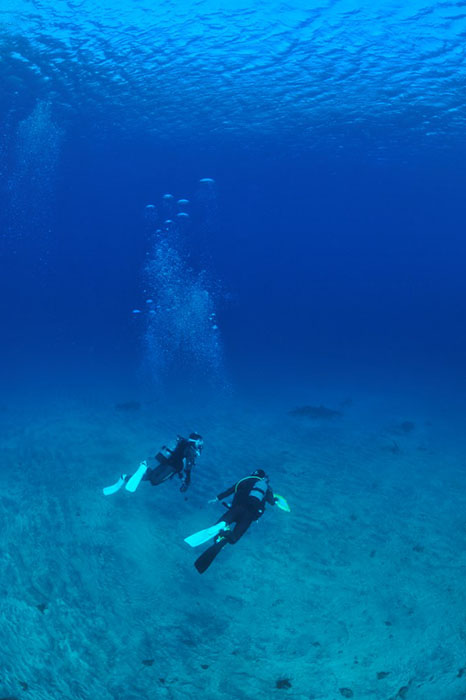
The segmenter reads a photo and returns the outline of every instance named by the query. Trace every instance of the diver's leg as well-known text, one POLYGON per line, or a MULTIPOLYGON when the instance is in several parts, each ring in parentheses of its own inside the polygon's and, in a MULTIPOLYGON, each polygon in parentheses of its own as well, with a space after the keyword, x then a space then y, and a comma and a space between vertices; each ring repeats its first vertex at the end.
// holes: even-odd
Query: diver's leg
POLYGON ((168 465, 160 465, 152 469, 148 469, 143 478, 143 480, 149 481, 153 486, 158 485, 162 483, 168 479, 173 475, 174 471, 172 466, 167 464, 168 465))
POLYGON ((236 521, 235 528, 225 533, 225 539, 231 544, 235 544, 243 536, 250 526, 256 519, 256 514, 247 509, 243 509, 243 511, 240 516, 236 521))
POLYGON ((241 515, 243 508, 238 506, 233 506, 227 510, 216 522, 218 523, 223 521, 228 524, 235 522, 241 515))

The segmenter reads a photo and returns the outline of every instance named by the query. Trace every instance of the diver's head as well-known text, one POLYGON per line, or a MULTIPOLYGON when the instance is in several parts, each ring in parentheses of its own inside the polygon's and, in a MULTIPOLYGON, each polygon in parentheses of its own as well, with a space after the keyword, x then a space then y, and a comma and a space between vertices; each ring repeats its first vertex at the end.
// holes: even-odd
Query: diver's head
POLYGON ((268 480, 268 477, 265 471, 261 469, 256 469, 258 470, 253 471, 251 475, 259 478, 268 480))
POLYGON ((193 432, 189 435, 188 442, 192 444, 193 444, 194 448, 199 456, 202 451, 203 447, 203 439, 201 435, 197 433, 193 432))

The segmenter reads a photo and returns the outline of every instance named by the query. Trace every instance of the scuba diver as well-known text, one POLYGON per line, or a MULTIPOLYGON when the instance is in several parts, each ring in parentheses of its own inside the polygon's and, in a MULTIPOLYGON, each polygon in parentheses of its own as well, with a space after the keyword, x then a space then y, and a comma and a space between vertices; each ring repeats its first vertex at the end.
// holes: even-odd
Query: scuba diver
POLYGON ((145 460, 141 462, 136 472, 132 475, 122 474, 116 483, 103 489, 104 495, 110 495, 116 492, 125 484, 126 491, 134 492, 142 481, 148 481, 155 486, 178 475, 182 482, 179 491, 184 492, 188 489, 191 479, 191 472, 196 460, 201 454, 203 447, 203 439, 200 434, 192 432, 187 439, 178 435, 176 444, 172 449, 164 445, 155 457, 158 465, 152 468, 148 466, 145 460))
POLYGON ((258 469, 248 476, 241 479, 208 503, 216 503, 234 494, 232 504, 228 506, 228 510, 221 516, 215 525, 185 538, 185 542, 194 547, 204 543, 210 539, 216 538, 214 543, 198 558, 194 564, 199 573, 204 573, 226 544, 235 544, 245 533, 253 522, 257 521, 263 514, 265 510, 266 503, 273 505, 277 504, 279 508, 289 511, 288 505, 284 498, 273 493, 269 483, 269 477, 262 469, 258 469), (233 531, 230 527, 234 522, 235 526, 233 531))

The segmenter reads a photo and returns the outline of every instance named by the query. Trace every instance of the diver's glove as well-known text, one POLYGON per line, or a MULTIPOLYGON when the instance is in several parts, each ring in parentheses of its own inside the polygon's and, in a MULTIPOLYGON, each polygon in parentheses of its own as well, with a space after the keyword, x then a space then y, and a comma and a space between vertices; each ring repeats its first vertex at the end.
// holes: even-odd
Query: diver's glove
POLYGON ((218 502, 218 498, 216 496, 214 499, 210 499, 208 502, 208 504, 213 504, 218 502))

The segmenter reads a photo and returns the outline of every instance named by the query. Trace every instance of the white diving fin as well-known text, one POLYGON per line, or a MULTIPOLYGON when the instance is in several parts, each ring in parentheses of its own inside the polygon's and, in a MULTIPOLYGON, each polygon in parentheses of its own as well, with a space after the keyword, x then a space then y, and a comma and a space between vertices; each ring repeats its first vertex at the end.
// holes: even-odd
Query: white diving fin
POLYGON ((291 512, 291 510, 287 501, 284 497, 278 494, 274 493, 275 503, 276 506, 280 509, 286 512, 291 512))
POLYGON ((107 496, 107 495, 111 495, 117 492, 122 487, 125 482, 126 476, 125 474, 122 474, 116 483, 112 485, 103 488, 103 494, 107 496))
POLYGON ((215 537, 222 530, 228 529, 227 522, 222 521, 209 528, 200 531, 189 536, 183 540, 192 547, 195 547, 200 545, 215 537))
POLYGON ((137 489, 143 477, 147 470, 147 462, 143 460, 140 464, 137 470, 131 477, 128 481, 126 485, 126 490, 133 492, 137 489))

